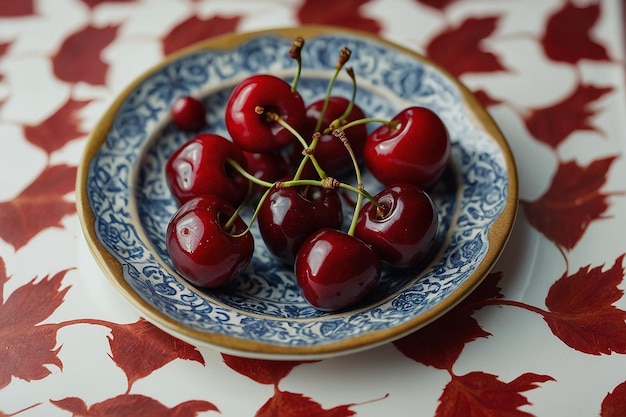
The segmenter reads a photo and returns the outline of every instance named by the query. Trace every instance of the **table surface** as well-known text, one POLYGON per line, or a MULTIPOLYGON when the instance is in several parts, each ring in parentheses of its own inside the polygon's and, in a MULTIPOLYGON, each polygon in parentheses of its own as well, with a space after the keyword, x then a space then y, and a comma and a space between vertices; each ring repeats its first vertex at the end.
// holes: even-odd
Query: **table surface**
POLYGON ((626 252, 626 164, 623 157, 626 138, 623 14, 621 1, 551 0, 542 1, 404 0, 297 1, 207 0, 0 0, 0 317, 0 415, 31 416, 156 416, 381 416, 569 416, 626 416, 626 310, 624 256, 626 252), (471 297, 437 321, 403 339, 365 352, 310 362, 242 359, 182 342, 151 325, 114 289, 91 255, 81 231, 75 207, 75 175, 89 133, 116 96, 140 74, 183 46, 215 35, 313 23, 343 26, 372 32, 430 57, 464 82, 487 108, 509 141, 519 169, 519 212, 508 244, 494 269, 471 297))

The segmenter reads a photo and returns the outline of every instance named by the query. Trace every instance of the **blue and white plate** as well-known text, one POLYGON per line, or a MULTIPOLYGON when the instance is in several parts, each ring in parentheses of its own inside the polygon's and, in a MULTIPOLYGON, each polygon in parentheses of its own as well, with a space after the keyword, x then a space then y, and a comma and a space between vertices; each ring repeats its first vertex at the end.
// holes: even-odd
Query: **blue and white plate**
MULTIPOLYGON (((86 238, 101 268, 126 298, 149 320, 161 328, 185 340, 239 356, 280 359, 316 359, 363 350, 400 338, 444 314, 477 286, 494 265, 510 234, 517 206, 517 178, 510 149, 493 120, 461 83, 420 55, 365 33, 318 27, 305 27, 234 35, 213 39, 192 47, 158 65, 127 88, 102 118, 89 140, 79 173, 77 206, 86 238), (206 104, 209 131, 228 136, 224 123, 224 107, 231 90, 240 80, 255 73, 269 73, 289 79, 295 74, 295 63, 287 54, 296 35, 307 39, 302 56, 304 68, 299 89, 306 102, 323 97, 340 49, 347 46, 353 52, 349 62, 358 79, 357 102, 368 116, 390 118, 409 105, 427 106, 439 114, 449 129, 452 143, 451 166, 432 193, 441 215, 438 251, 429 262, 412 271, 384 270, 382 281, 367 300, 347 311, 326 314, 313 309, 300 295, 291 269, 272 258, 261 240, 257 228, 253 226, 256 248, 250 267, 230 286, 217 290, 200 290, 190 285, 173 270, 164 242, 165 229, 176 206, 165 182, 164 167, 167 158, 191 136, 174 128, 169 115, 172 102, 181 95, 194 95, 206 104)), ((352 86, 347 75, 341 75, 332 94, 350 96, 352 86)), ((365 186, 373 194, 381 186, 366 173, 365 186)))

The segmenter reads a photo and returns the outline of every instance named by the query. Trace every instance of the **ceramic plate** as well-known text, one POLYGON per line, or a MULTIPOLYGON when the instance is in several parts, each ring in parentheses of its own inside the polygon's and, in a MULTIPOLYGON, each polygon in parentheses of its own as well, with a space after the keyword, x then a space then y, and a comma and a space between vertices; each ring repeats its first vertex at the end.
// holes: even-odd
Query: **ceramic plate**
MULTIPOLYGON (((514 220, 517 203, 516 171, 509 147, 491 118, 464 86, 440 68, 414 52, 367 34, 322 27, 305 27, 226 36, 198 44, 162 62, 127 88, 108 110, 89 139, 78 178, 78 210, 88 244, 104 272, 147 319, 168 332, 190 342, 240 356, 281 359, 321 358, 367 349, 396 339, 429 323, 458 303, 481 282, 498 258, 506 242, 514 220), (225 103, 234 85, 254 73, 269 73, 288 79, 294 75, 295 62, 288 57, 288 49, 296 35, 307 39, 303 54, 304 69, 299 89, 306 102, 323 97, 339 51, 344 45, 353 51, 349 63, 355 70, 359 86, 357 101, 367 115, 390 118, 409 105, 427 106, 439 114, 449 130, 452 143, 451 166, 432 193, 441 215, 438 251, 428 263, 413 271, 384 270, 382 281, 369 298, 349 311, 323 314, 308 305, 298 291, 291 269, 272 259, 254 227, 256 245, 254 257, 244 275, 226 288, 211 291, 195 289, 174 272, 163 241, 166 227, 176 207, 164 179, 164 165, 168 157, 192 135, 178 131, 171 123, 169 110, 174 99, 184 94, 200 98, 207 107, 208 130, 227 136, 223 118, 225 103)), ((352 88, 348 77, 341 75, 332 93, 349 97, 352 88)), ((373 193, 381 186, 366 173, 365 187, 373 193)))

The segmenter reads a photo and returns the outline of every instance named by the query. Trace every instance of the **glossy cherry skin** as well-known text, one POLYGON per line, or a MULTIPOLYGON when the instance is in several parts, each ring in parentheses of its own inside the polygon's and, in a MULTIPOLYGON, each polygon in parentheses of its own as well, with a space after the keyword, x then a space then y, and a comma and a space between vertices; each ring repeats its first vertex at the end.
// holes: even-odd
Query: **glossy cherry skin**
POLYGON ((205 126, 206 122, 205 109, 204 105, 196 98, 189 96, 183 96, 176 99, 173 104, 171 110, 172 121, 177 128, 184 131, 193 131, 198 130, 205 126))
POLYGON ((260 233, 267 247, 271 253, 286 263, 292 263, 302 243, 312 234, 321 228, 337 228, 341 227, 343 219, 341 200, 336 190, 313 186, 294 186, 272 189, 260 208, 257 219, 260 233))
POLYGON ((225 111, 225 120, 227 129, 234 142, 244 151, 256 153, 263 153, 276 151, 292 143, 295 139, 292 133, 276 122, 268 120, 266 114, 259 114, 254 110, 259 106, 268 111, 274 112, 297 131, 300 132, 303 126, 305 118, 305 106, 302 98, 297 91, 292 91, 291 86, 286 81, 271 75, 261 74, 248 77, 236 86, 228 100, 225 111))
MULTIPOLYGON (((352 171, 353 165, 351 158, 341 140, 330 132, 321 136, 315 149, 315 156, 323 170, 332 177, 338 177, 352 171)), ((334 121, 344 113, 349 104, 349 100, 343 97, 333 96, 329 100, 322 122, 320 130, 324 131, 334 121)), ((367 127, 364 123, 348 128, 345 132, 351 147, 358 161, 362 156, 363 150, 368 134, 367 127)), ((323 108, 324 100, 322 99, 309 104, 306 109, 306 120, 303 132, 305 132, 304 138, 310 143, 312 135, 323 108)), ((364 119, 365 115, 362 109, 355 104, 345 121, 348 122, 364 119)), ((307 163, 304 177, 317 178, 312 163, 307 163)), ((302 157, 302 148, 299 144, 294 147, 294 166, 302 157)))
POLYGON ((217 195, 235 206, 239 205, 248 193, 249 181, 239 173, 226 161, 231 158, 246 168, 246 160, 243 154, 232 142, 221 136, 214 134, 199 134, 191 140, 183 145, 168 159, 165 169, 167 183, 175 198, 182 204, 195 197, 205 194, 217 195))
MULTIPOLYGON (((292 169, 287 157, 280 153, 257 153, 243 152, 247 165, 247 171, 252 175, 259 179, 272 183, 285 177, 290 173, 292 169)), ((253 184, 253 195, 258 196, 264 192, 266 188, 257 184, 253 184)))
POLYGON ((166 233, 166 247, 175 268, 186 280, 199 287, 210 288, 218 287, 226 284, 243 271, 249 264, 254 251, 254 241, 250 233, 246 233, 241 236, 233 236, 246 230, 247 226, 241 218, 237 218, 230 230, 225 230, 223 226, 233 214, 235 210, 230 204, 216 196, 204 195, 188 201, 179 208, 170 221, 166 233))
POLYGON ((363 207, 359 216, 355 230, 355 236, 367 243, 378 253, 382 260, 392 266, 401 268, 414 267, 430 255, 437 237, 439 216, 435 205, 429 195, 420 188, 410 184, 399 184, 387 187, 375 196, 376 201, 383 207, 378 208, 371 202, 366 203, 363 207))
POLYGON ((344 232, 334 229, 322 229, 307 239, 298 252, 294 266, 294 270, 299 287, 304 298, 313 306, 322 311, 333 311, 343 309, 352 305, 364 298, 379 281, 382 268, 380 258, 369 246, 359 239, 344 232))
POLYGON ((386 185, 398 183, 410 183, 426 189, 433 185, 439 178, 447 166, 451 147, 448 132, 445 125, 436 113, 424 107, 409 107, 391 119, 399 124, 396 128, 385 125, 381 125, 369 135, 364 148, 364 160, 371 173, 381 182, 386 185))

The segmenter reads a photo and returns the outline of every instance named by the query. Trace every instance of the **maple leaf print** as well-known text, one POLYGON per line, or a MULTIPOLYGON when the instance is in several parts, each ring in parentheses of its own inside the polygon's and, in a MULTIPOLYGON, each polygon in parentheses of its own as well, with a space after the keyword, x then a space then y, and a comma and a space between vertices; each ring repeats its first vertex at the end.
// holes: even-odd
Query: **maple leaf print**
POLYGON ((277 416, 284 417, 349 417, 357 414, 350 408, 357 404, 342 405, 329 409, 325 409, 318 403, 309 397, 300 394, 282 391, 275 387, 274 395, 256 412, 255 417, 273 417, 277 416))
MULTIPOLYGON (((38 282, 34 279, 13 291, 0 307, 0 374, 0 390, 8 385, 13 377, 28 381, 43 379, 51 373, 46 365, 54 365, 62 370, 62 363, 59 358, 56 338, 57 331, 61 325, 53 324, 39 324, 51 315, 62 303, 66 294, 70 287, 60 288, 67 269, 52 276, 47 276, 38 282)), ((3 261, 1 266, 3 270, 0 275, 6 283, 7 279, 3 261)))
POLYGON ((417 362, 440 369, 451 370, 466 344, 480 338, 489 337, 491 334, 483 330, 471 315, 477 309, 481 307, 484 301, 501 297, 500 290, 497 286, 502 277, 502 273, 491 273, 475 291, 458 305, 444 315, 428 325, 405 337, 394 342, 394 346, 405 356, 417 362))
POLYGON ((600 417, 621 417, 626 416, 626 381, 619 385, 610 393, 605 397, 602 403, 600 417))
POLYGON ((446 8, 451 4, 456 2, 458 0, 415 0, 416 2, 430 7, 436 9, 440 10, 444 10, 446 8))
POLYGON ((501 104, 502 102, 501 100, 495 99, 486 92, 487 91, 482 90, 478 90, 474 92, 474 95, 479 102, 485 107, 488 107, 494 105, 501 104))
POLYGON ((245 358, 224 354, 222 354, 223 361, 231 369, 261 384, 272 384, 276 385, 293 370, 296 366, 307 363, 312 363, 315 361, 281 361, 245 358))
POLYGON ((549 311, 544 314, 544 319, 554 334, 566 344, 578 351, 594 355, 617 353, 626 354, 626 312, 617 308, 612 304, 621 299, 624 293, 618 286, 624 281, 623 255, 617 259, 612 267, 605 271, 600 267, 582 267, 575 274, 563 276, 552 285, 546 297, 546 306, 549 311))
POLYGON ((12 1, 7 0, 3 1, 0 1, 0 17, 18 17, 31 16, 35 14, 34 5, 34 0, 28 0, 12 1))
POLYGON ((482 372, 473 372, 460 376, 453 375, 452 379, 445 388, 439 400, 439 404, 434 417, 465 417, 470 416, 493 417, 532 417, 532 414, 519 410, 519 407, 530 404, 527 398, 520 393, 537 388, 537 384, 555 380, 550 376, 531 373, 525 373, 509 383, 501 382, 496 375, 482 372))
MULTIPOLYGON (((0 59, 2 59, 9 49, 12 43, 10 42, 0 42, 0 59)), ((0 82, 2 82, 4 78, 4 76, 1 71, 0 74, 0 82)), ((3 103, 1 102, 0 102, 1 105, 3 103)))
POLYGON ((131 324, 110 324, 111 334, 108 338, 111 351, 111 357, 116 364, 127 376, 129 391, 135 381, 148 375, 175 359, 192 360, 204 365, 204 360, 201 354, 195 347, 168 334, 143 319, 131 324))
POLYGON ((203 19, 196 16, 193 16, 181 22, 166 35, 162 42, 164 55, 168 55, 194 43, 219 35, 234 32, 239 24, 241 17, 237 16, 225 18, 220 16, 215 16, 208 19, 203 19))
POLYGON ((123 394, 92 405, 88 407, 84 400, 76 397, 70 397, 58 400, 50 400, 51 403, 61 409, 71 412, 74 417, 151 417, 155 416, 164 417, 192 417, 206 411, 215 411, 220 412, 218 408, 210 402, 197 400, 187 401, 170 408, 155 399, 143 395, 135 394, 123 394))
POLYGON ((379 33, 381 30, 381 25, 377 20, 364 16, 361 11, 362 6, 368 3, 371 0, 346 0, 342 1, 326 2, 314 0, 305 0, 301 5, 297 12, 297 18, 303 24, 318 24, 342 26, 374 33, 379 33))
POLYGON ((136 0, 81 0, 81 2, 88 6, 91 10, 92 9, 102 4, 111 3, 134 3, 138 1, 136 0))
POLYGON ((477 18, 467 18, 458 27, 449 28, 432 39, 426 47, 426 55, 458 77, 466 73, 505 71, 505 67, 500 62, 499 57, 484 47, 484 41, 495 31, 500 17, 492 16, 477 18))
POLYGON ((55 165, 47 167, 34 181, 11 200, 0 202, 0 237, 17 250, 22 247, 42 230, 52 227, 61 227, 60 220, 65 216, 75 213, 75 203, 64 200, 64 196, 73 191, 75 186, 76 172, 76 167, 65 165, 55 165))
POLYGON ((584 59, 599 61, 605 61, 609 60, 606 49, 600 44, 593 40, 591 33, 594 26, 597 22, 600 14, 600 3, 594 3, 578 7, 569 0, 564 6, 550 17, 546 24, 545 32, 540 40, 547 57, 555 61, 564 62, 575 64, 584 59))
POLYGON ((61 148, 70 141, 81 137, 86 134, 79 126, 80 120, 76 114, 86 106, 91 100, 83 101, 69 98, 66 102, 49 117, 45 120, 37 125, 26 125, 23 127, 25 137, 28 141, 42 149, 49 154, 61 148))
POLYGON ((529 223, 547 238, 561 248, 569 251, 578 243, 591 222, 601 218, 609 206, 607 200, 609 195, 600 191, 606 180, 607 172, 616 158, 612 156, 594 161, 585 167, 578 165, 575 161, 561 162, 547 191, 538 199, 534 201, 521 200, 521 204, 529 223))
POLYGON ((102 59, 102 51, 115 40, 119 26, 113 25, 100 28, 89 25, 69 36, 64 40, 60 48, 52 58, 53 70, 55 75, 59 80, 70 83, 84 82, 93 85, 105 85, 109 66, 102 59))
POLYGON ((596 87, 591 85, 579 84, 573 93, 559 102, 546 107, 531 109, 523 119, 526 127, 533 137, 555 149, 573 133, 577 131, 598 131, 589 121, 597 113, 592 108, 593 104, 607 94, 613 91, 613 87, 596 87))

